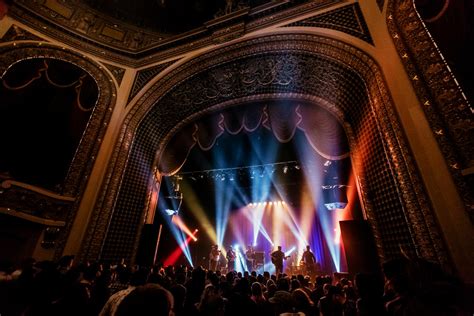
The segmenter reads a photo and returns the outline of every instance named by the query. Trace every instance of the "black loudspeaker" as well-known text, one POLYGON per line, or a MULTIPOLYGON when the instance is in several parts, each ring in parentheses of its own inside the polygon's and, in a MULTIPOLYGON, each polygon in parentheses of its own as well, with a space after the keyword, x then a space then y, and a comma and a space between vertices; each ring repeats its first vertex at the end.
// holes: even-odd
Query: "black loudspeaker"
POLYGON ((144 224, 142 231, 140 242, 137 253, 136 262, 138 265, 152 266, 154 259, 155 252, 157 239, 159 230, 159 225, 149 224, 144 224))
POLYGON ((348 272, 353 275, 360 273, 372 273, 376 274, 380 273, 380 266, 373 234, 372 230, 368 222, 364 220, 350 220, 338 222, 340 225, 341 235, 344 246, 348 269, 348 272))

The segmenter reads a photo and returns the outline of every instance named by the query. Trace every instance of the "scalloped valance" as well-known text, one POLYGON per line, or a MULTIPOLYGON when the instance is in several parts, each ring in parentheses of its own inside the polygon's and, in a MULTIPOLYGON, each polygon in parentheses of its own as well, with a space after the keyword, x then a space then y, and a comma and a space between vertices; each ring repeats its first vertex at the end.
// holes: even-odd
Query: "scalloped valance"
POLYGON ((159 171, 165 175, 171 175, 179 171, 184 164, 191 150, 197 145, 201 150, 206 151, 212 149, 218 138, 225 132, 234 135, 244 132, 252 132, 260 128, 265 128, 271 131, 279 142, 284 143, 291 141, 297 128, 304 132, 309 144, 318 154, 327 159, 338 160, 348 157, 349 153, 349 145, 343 128, 335 116, 319 106, 296 103, 290 104, 278 103, 252 104, 213 114, 187 125, 175 134, 166 145, 159 160, 159 171))

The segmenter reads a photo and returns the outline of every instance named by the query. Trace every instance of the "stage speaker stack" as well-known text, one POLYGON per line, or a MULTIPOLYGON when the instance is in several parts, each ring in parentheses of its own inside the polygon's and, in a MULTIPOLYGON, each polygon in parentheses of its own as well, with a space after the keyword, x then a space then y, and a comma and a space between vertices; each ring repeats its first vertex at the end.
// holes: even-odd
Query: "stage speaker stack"
POLYGON ((348 272, 353 275, 360 273, 373 273, 377 274, 380 273, 380 266, 375 244, 373 232, 368 222, 364 220, 348 220, 339 222, 340 225, 341 235, 344 246, 348 269, 348 272))

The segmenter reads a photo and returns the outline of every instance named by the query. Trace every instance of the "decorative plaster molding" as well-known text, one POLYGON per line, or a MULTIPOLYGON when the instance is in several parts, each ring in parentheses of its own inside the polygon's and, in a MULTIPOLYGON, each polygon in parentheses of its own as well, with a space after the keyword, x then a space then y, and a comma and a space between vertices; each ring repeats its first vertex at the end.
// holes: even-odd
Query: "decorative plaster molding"
POLYGON ((43 41, 45 40, 33 34, 14 24, 12 24, 8 30, 0 40, 0 43, 8 42, 21 41, 31 40, 32 41, 43 41))
POLYGON ((474 109, 466 99, 449 68, 415 9, 413 1, 407 0, 392 0, 388 1, 387 20, 389 31, 417 95, 436 139, 449 167, 454 181, 465 204, 466 210, 474 224, 474 196, 468 185, 467 180, 462 174, 462 170, 472 166, 474 159, 474 138, 472 137, 474 129, 474 109))
POLYGON ((310 27, 316 27, 332 29, 340 31, 363 40, 373 45, 373 41, 359 5, 358 3, 354 3, 342 7, 298 21, 285 25, 285 27, 297 26, 310 27))

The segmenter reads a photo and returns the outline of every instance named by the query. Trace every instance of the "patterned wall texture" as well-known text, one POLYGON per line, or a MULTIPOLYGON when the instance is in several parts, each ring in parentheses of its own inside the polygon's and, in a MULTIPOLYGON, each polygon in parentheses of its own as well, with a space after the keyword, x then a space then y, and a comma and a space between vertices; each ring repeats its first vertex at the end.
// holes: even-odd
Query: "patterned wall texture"
POLYGON ((340 31, 351 35, 361 39, 373 45, 373 42, 369 30, 365 21, 358 3, 354 3, 313 17, 286 25, 287 26, 293 26, 316 27, 332 29, 340 31))
POLYGON ((150 81, 158 74, 163 70, 175 62, 176 61, 173 61, 169 62, 150 67, 139 71, 138 72, 135 78, 128 100, 130 102, 146 84, 150 81))
POLYGON ((109 69, 112 74, 117 81, 118 85, 120 86, 124 75, 125 73, 125 69, 120 67, 109 64, 104 63, 104 66, 108 69, 109 69))
POLYGON ((383 79, 375 63, 363 53, 351 46, 329 39, 307 35, 293 35, 260 38, 236 45, 198 58, 176 69, 154 85, 131 111, 107 173, 109 177, 104 186, 104 192, 92 215, 94 226, 90 228, 82 252, 83 257, 115 261, 121 258, 133 259, 137 247, 146 204, 147 188, 154 166, 156 153, 160 150, 166 137, 184 123, 214 107, 222 107, 254 99, 306 99, 326 107, 344 122, 361 187, 363 203, 369 220, 373 227, 381 259, 397 256, 400 244, 410 253, 417 253, 423 257, 443 262, 447 260, 437 227, 432 220, 431 210, 399 124, 383 79), (121 181, 116 174, 125 172, 121 181), (123 152, 130 152, 128 158, 124 158, 123 152))
POLYGON ((5 42, 10 42, 22 40, 43 41, 43 39, 25 30, 18 26, 13 24, 10 27, 4 35, 0 40, 0 43, 5 42))
POLYGON ((387 6, 387 24, 395 45, 409 77, 432 129, 433 135, 437 141, 443 154, 459 193, 464 201, 466 211, 474 224, 474 191, 469 179, 463 175, 463 170, 468 170, 474 166, 474 108, 465 97, 452 73, 431 36, 427 31, 416 10, 413 1, 407 0, 391 0, 387 6))

